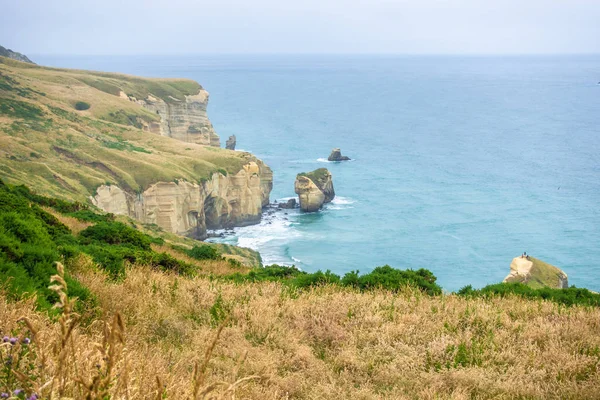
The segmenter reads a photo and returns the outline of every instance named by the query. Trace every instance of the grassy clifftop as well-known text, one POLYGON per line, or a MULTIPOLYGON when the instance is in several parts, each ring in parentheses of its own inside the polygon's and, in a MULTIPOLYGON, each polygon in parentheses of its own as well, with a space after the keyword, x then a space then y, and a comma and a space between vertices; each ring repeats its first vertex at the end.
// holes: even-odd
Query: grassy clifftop
POLYGON ((310 172, 303 172, 298 174, 298 176, 303 176, 308 178, 314 182, 316 184, 324 182, 329 175, 329 171, 325 168, 320 168, 310 172))
POLYGON ((111 183, 132 191, 142 191, 154 182, 183 179, 193 182, 207 178, 212 172, 235 173, 253 157, 244 153, 237 153, 179 141, 146 132, 141 129, 143 124, 159 121, 159 116, 119 95, 121 91, 137 98, 145 98, 150 94, 167 102, 182 101, 186 95, 196 94, 202 88, 197 82, 181 79, 149 79, 117 74, 41 67, 0 57, 0 176, 11 183, 26 183, 40 193, 82 201, 88 198, 102 184, 111 183))

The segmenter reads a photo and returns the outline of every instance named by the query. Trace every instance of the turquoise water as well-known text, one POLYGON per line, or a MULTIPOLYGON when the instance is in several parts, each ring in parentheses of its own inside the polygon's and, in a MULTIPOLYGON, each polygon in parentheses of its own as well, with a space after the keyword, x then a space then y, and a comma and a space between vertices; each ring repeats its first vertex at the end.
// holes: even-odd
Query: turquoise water
POLYGON ((295 264, 305 270, 329 269, 340 274, 358 268, 362 273, 384 263, 399 268, 429 268, 446 290, 455 290, 469 283, 478 287, 503 280, 508 272, 511 259, 524 251, 566 270, 572 284, 600 291, 600 56, 530 57, 220 56, 170 57, 36 57, 41 64, 123 72, 147 76, 186 77, 197 80, 212 94, 208 113, 223 142, 231 134, 237 135, 238 148, 253 152, 273 168, 275 179, 271 200, 292 197, 296 173, 326 166, 332 173, 338 198, 320 213, 303 215, 295 211, 270 217, 258 226, 236 229, 236 234, 223 240, 259 250, 267 263, 295 264), (324 162, 332 147, 338 147, 354 161, 340 164, 324 162))

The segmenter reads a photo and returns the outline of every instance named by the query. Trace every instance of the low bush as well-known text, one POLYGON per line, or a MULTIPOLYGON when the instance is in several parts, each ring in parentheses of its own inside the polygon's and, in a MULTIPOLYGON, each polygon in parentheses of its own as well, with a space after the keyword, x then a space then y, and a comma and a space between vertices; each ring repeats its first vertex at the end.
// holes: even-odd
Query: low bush
POLYGON ((147 235, 120 222, 100 222, 95 225, 91 226, 79 233, 83 244, 89 244, 95 242, 99 242, 114 245, 129 245, 133 247, 145 250, 150 250, 150 244, 152 243, 152 239, 147 235))
POLYGON ((79 111, 87 110, 91 107, 89 103, 83 101, 79 101, 75 103, 75 109, 79 111))
POLYGON ((387 265, 375 268, 371 273, 360 276, 357 271, 353 271, 345 275, 341 283, 345 286, 353 286, 365 290, 376 288, 381 288, 394 291, 408 285, 417 287, 427 293, 432 295, 441 294, 441 287, 435 283, 437 279, 430 270, 420 269, 416 271, 395 269, 387 265))
POLYGON ((473 289, 471 285, 465 286, 457 292, 458 295, 468 297, 484 297, 499 296, 503 297, 511 295, 516 295, 524 298, 549 300, 560 304, 569 305, 600 306, 600 294, 594 293, 586 289, 571 287, 564 289, 547 288, 547 287, 535 289, 521 283, 500 283, 487 286, 481 289, 473 289))
POLYGON ((280 281, 288 285, 298 288, 305 288, 327 284, 335 284, 347 287, 354 287, 361 290, 370 290, 380 288, 393 291, 397 291, 406 286, 415 287, 431 295, 441 294, 441 287, 435 283, 437 278, 430 271, 423 269, 416 271, 395 269, 387 265, 375 268, 372 272, 362 275, 357 271, 351 271, 342 278, 328 270, 324 272, 320 271, 309 273, 300 270, 295 267, 290 267, 275 265, 252 269, 247 275, 238 273, 227 276, 226 279, 239 282, 280 281))
POLYGON ((77 211, 68 213, 67 215, 78 219, 83 221, 92 222, 111 222, 115 220, 115 215, 111 213, 105 214, 99 214, 87 209, 77 211))
POLYGON ((200 260, 220 260, 222 257, 220 253, 217 248, 209 245, 202 245, 198 246, 195 246, 191 249, 185 251, 189 256, 195 259, 200 260))

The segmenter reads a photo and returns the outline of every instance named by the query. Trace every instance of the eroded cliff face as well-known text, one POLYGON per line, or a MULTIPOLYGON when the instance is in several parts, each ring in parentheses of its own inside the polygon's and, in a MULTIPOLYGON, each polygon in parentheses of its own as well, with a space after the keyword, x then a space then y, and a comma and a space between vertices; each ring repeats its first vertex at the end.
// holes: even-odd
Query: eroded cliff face
POLYGON ((316 185, 313 181, 306 177, 302 176, 298 176, 295 182, 295 191, 298 195, 301 210, 307 212, 314 212, 319 210, 322 206, 324 204, 325 196, 321 190, 316 185))
POLYGON ((136 99, 130 96, 130 100, 159 115, 161 119, 159 123, 148 123, 142 122, 145 130, 186 142, 220 147, 220 140, 213 127, 207 115, 207 106, 209 97, 209 93, 202 88, 197 95, 185 96, 185 100, 176 99, 171 97, 169 102, 151 95, 144 99, 136 99))
POLYGON ((269 197, 272 187, 272 173, 269 167, 258 160, 247 164, 235 175, 225 176, 220 173, 213 173, 210 179, 201 184, 183 181, 175 182, 160 182, 152 185, 141 194, 129 193, 116 186, 100 186, 91 201, 105 212, 130 216, 144 223, 155 224, 167 231, 202 239, 206 238, 206 229, 216 229, 253 224, 260 221, 263 207, 269 203, 269 197))

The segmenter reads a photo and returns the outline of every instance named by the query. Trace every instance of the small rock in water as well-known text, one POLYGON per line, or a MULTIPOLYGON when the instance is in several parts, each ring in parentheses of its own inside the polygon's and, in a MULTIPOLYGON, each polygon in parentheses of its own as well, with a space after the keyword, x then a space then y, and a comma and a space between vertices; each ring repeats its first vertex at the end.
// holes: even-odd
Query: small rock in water
POLYGON ((291 198, 293 199, 289 199, 286 203, 281 203, 277 206, 281 209, 292 209, 296 208, 296 206, 297 202, 295 198, 291 198))
POLYGON ((340 148, 334 148, 331 153, 329 157, 328 156, 328 161, 338 162, 341 161, 346 161, 351 160, 350 158, 346 156, 343 156, 342 157, 340 148))

